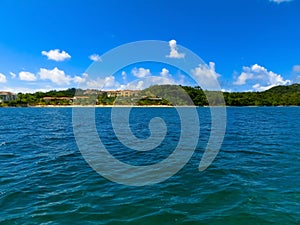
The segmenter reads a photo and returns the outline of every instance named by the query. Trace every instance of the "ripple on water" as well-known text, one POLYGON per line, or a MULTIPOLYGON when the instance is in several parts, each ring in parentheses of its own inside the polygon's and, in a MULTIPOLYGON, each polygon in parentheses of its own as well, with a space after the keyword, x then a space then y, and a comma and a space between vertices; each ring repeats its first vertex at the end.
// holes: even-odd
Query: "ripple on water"
MULTIPOLYGON (((0 124, 0 224, 7 224, 116 224, 223 224, 300 224, 300 190, 300 150, 300 119, 300 108, 239 108, 229 107, 228 111, 227 132, 221 150, 213 164, 205 171, 199 172, 197 167, 207 142, 210 129, 208 119, 209 112, 207 108, 199 108, 201 127, 201 135, 198 148, 191 160, 180 172, 163 183, 144 187, 129 187, 113 183, 100 176, 85 162, 76 145, 71 123, 72 109, 40 109, 22 108, 0 109, 0 118, 6 122, 0 124)), ((158 154, 137 154, 130 152, 130 157, 119 149, 110 124, 105 119, 110 113, 109 109, 96 109, 96 113, 99 117, 99 129, 110 149, 119 159, 131 161, 140 160, 149 163, 165 158, 171 147, 176 146, 176 129, 172 130, 172 136, 160 146, 158 154)), ((176 124, 173 117, 166 116, 168 109, 157 109, 151 111, 135 109, 136 118, 145 118, 162 113, 169 124, 176 124)), ((147 134, 146 125, 132 118, 131 122, 136 123, 131 129, 143 129, 143 133, 147 134)))

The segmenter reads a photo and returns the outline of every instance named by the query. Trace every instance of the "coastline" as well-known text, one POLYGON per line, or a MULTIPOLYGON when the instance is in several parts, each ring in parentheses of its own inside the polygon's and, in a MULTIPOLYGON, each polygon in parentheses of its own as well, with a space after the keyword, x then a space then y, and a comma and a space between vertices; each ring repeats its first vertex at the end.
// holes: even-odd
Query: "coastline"
POLYGON ((201 108, 220 107, 225 107, 246 108, 257 108, 261 107, 268 108, 277 107, 275 108, 290 107, 300 107, 300 106, 296 105, 289 105, 269 106, 263 106, 265 105, 259 106, 246 106, 248 105, 242 106, 232 106, 228 105, 222 106, 187 106, 178 106, 158 105, 140 105, 142 106, 136 105, 38 105, 32 106, 8 106, 0 107, 0 109, 3 108, 181 108, 179 107, 186 108, 201 108))
POLYGON ((140 105, 142 106, 136 105, 62 105, 64 106, 56 105, 48 105, 42 106, 39 105, 35 106, 29 106, 27 107, 38 108, 83 108, 87 107, 100 108, 105 108, 120 107, 129 108, 127 107, 134 108, 167 108, 184 107, 200 107, 198 106, 177 106, 159 105, 140 105))

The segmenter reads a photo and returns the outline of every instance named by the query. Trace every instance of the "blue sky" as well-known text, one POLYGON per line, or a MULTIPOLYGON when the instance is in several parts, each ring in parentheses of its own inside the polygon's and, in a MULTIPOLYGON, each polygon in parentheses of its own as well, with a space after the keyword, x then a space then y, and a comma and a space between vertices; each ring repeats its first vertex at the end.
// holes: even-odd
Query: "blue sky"
MULTIPOLYGON (((145 40, 160 40, 168 42, 176 39, 175 46, 179 54, 181 45, 199 55, 208 66, 208 73, 217 78, 222 89, 233 91, 261 91, 276 85, 284 85, 299 82, 300 70, 300 0, 287 1, 281 0, 230 0, 226 1, 216 0, 188 0, 182 1, 152 0, 104 1, 100 0, 70 1, 53 0, 49 1, 22 0, 18 1, 10 0, 0 0, 0 90, 30 92, 38 90, 63 89, 70 87, 75 87, 87 77, 86 71, 93 61, 97 61, 102 54, 117 46, 131 42, 145 40)), ((124 81, 130 77, 138 79, 144 76, 165 76, 171 83, 194 84, 188 79, 180 79, 187 74, 166 65, 144 63, 125 68, 117 74, 106 74, 104 78, 97 82, 107 82, 106 88, 110 89, 126 87, 124 81)))

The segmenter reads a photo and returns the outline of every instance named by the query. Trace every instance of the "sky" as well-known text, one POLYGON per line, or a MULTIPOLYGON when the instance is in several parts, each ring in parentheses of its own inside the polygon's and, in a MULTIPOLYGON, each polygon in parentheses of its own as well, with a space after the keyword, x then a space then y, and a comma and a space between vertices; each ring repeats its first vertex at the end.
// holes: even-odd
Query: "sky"
POLYGON ((207 66, 194 68, 191 72, 217 79, 223 91, 262 91, 277 85, 287 85, 300 82, 300 0, 187 0, 183 1, 175 0, 112 0, 108 1, 102 0, 69 1, 53 0, 37 1, 33 0, 0 0, 0 91, 27 92, 57 90, 80 86, 85 81, 88 88, 113 89, 121 89, 132 88, 133 80, 137 90, 153 84, 173 84, 192 85, 196 84, 189 74, 185 73, 178 68, 160 63, 136 63, 123 68, 114 74, 101 74, 99 79, 90 79, 88 72, 90 66, 94 63, 101 63, 102 55, 119 46, 136 41, 153 40, 164 41, 169 49, 167 57, 179 60, 187 60, 183 47, 197 54, 207 66), (140 79, 147 79, 144 83, 135 82, 140 79))

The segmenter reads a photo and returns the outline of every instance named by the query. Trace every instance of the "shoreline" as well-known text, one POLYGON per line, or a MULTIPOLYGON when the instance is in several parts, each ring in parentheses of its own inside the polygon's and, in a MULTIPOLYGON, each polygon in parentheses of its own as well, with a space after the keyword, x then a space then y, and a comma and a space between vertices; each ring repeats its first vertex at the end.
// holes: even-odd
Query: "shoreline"
POLYGON ((158 105, 145 105, 141 106, 137 105, 36 105, 34 106, 8 106, 0 107, 0 109, 3 108, 115 108, 164 108, 176 108, 183 107, 187 108, 188 107, 193 108, 200 107, 204 108, 217 107, 232 107, 241 108, 245 107, 250 108, 267 107, 265 108, 272 107, 279 107, 277 108, 284 107, 300 107, 300 106, 294 105, 289 105, 269 106, 243 106, 232 106, 228 105, 222 106, 178 106, 158 105))
POLYGON ((63 106, 53 105, 48 105, 44 106, 29 106, 27 107, 40 108, 83 108, 88 107, 99 108, 103 108, 122 107, 126 108, 130 107, 135 108, 145 108, 149 107, 164 108, 184 107, 199 107, 197 106, 177 106, 159 105, 145 105, 141 106, 137 105, 67 105, 63 106))

